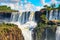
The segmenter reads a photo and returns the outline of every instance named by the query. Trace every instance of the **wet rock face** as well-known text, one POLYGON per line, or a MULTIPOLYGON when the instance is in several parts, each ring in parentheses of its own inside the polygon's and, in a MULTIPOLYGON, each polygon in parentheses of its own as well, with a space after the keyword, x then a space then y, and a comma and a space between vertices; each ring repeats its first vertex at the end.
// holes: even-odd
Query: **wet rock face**
POLYGON ((18 27, 17 25, 9 24, 0 24, 0 40, 24 40, 24 38, 21 31, 18 27))
POLYGON ((41 17, 41 12, 40 11, 36 11, 35 14, 35 20, 36 22, 40 22, 41 20, 40 15, 41 17))

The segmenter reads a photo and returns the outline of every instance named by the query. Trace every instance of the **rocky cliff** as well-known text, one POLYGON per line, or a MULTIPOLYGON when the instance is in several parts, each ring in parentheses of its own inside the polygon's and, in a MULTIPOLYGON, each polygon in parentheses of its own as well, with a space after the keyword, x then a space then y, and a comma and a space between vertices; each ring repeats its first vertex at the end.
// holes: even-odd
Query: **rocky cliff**
POLYGON ((2 23, 4 24, 0 24, 0 40, 24 40, 24 38, 22 34, 22 32, 18 27, 17 25, 11 24, 6 24, 2 23))

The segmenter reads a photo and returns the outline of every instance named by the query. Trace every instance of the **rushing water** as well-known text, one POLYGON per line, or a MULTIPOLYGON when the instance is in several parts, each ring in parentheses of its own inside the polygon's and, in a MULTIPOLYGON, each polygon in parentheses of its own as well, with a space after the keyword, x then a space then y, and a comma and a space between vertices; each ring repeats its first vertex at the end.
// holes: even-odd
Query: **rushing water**
POLYGON ((53 9, 52 11, 51 9, 50 13, 49 17, 50 15, 49 20, 53 19, 52 18, 53 9))
POLYGON ((19 14, 15 14, 13 13, 11 17, 12 18, 12 22, 9 22, 18 25, 18 27, 22 30, 22 34, 23 34, 25 40, 33 40, 32 35, 33 32, 32 31, 36 27, 37 23, 34 21, 35 20, 34 18, 36 17, 34 17, 34 12, 20 12, 19 14), (19 20, 17 21, 17 20, 19 20), (19 16, 19 17, 18 16, 19 16), (17 19, 18 18, 18 19, 17 19))
MULTIPOLYGON (((23 34, 25 40, 33 40, 33 38, 32 38, 32 33, 33 33, 32 30, 36 27, 37 23, 35 22, 35 18, 34 15, 36 14, 34 12, 19 12, 19 13, 14 12, 9 14, 11 14, 9 17, 9 18, 8 18, 5 16, 4 18, 4 14, 2 14, 0 16, 2 18, 2 20, 0 19, 2 22, 5 22, 5 23, 12 23, 12 24, 15 24, 18 25, 19 28, 22 30, 22 34, 23 34), (3 17, 3 18, 2 17, 3 17), (6 18, 5 18, 6 17, 6 18), (8 20, 7 19, 8 19, 8 20), (9 20, 9 21, 8 21, 9 20)), ((7 14, 6 15, 7 15, 7 14)))
POLYGON ((48 13, 47 11, 46 13, 46 17, 50 20, 60 20, 60 11, 56 9, 57 10, 52 10, 48 13))
MULTIPOLYGON (((33 31, 32 30, 36 27, 37 23, 35 21, 35 15, 34 17, 35 13, 33 12, 24 12, 14 13, 14 11, 11 15, 10 19, 10 23, 12 23, 18 25, 18 27, 22 30, 22 34, 23 34, 25 40, 33 40, 32 33, 33 35, 33 31)), ((46 17, 50 20, 53 20, 60 19, 60 13, 59 15, 60 11, 59 12, 58 14, 58 10, 53 11, 52 9, 50 12, 50 13, 49 15, 47 11, 46 17), (48 18, 48 16, 49 16, 49 17, 48 18)), ((45 34, 45 39, 43 40, 48 40, 49 36, 50 36, 50 39, 49 40, 53 40, 50 35, 52 35, 53 34, 53 33, 47 30, 45 32, 46 36, 45 34), (51 33, 52 33, 52 34, 51 34, 51 33)), ((60 40, 60 27, 57 27, 56 34, 56 40, 60 40)))
POLYGON ((56 32, 56 40, 60 40, 60 26, 58 26, 56 32))
POLYGON ((33 40, 32 33, 34 32, 32 30, 36 27, 37 23, 36 25, 34 14, 35 16, 34 12, 24 12, 14 13, 14 11, 11 15, 10 19, 11 21, 9 22, 17 25, 18 25, 18 27, 22 30, 22 34, 23 34, 25 40, 33 40))

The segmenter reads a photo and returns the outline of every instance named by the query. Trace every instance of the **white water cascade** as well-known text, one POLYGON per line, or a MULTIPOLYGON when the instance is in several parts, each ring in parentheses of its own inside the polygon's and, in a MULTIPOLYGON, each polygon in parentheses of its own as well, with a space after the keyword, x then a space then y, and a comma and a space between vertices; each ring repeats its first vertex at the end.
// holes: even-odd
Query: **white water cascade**
POLYGON ((56 21, 58 18, 58 14, 59 16, 57 8, 56 11, 55 15, 56 21))
POLYGON ((52 18, 52 16, 53 10, 50 11, 49 20, 53 19, 52 18))
POLYGON ((56 32, 56 40, 60 40, 60 26, 58 26, 56 32))
MULTIPOLYGON (((59 18, 58 14, 59 16, 58 11, 57 9, 55 10, 51 10, 49 16, 49 20, 55 20, 59 19, 59 18)), ((47 14, 48 14, 48 13, 47 12, 47 14)))
POLYGON ((35 20, 34 18, 36 17, 34 17, 34 12, 20 12, 19 17, 17 17, 15 15, 13 15, 13 18, 11 17, 12 18, 12 22, 9 22, 18 25, 18 26, 22 30, 22 34, 23 34, 25 40, 33 40, 32 35, 33 32, 32 31, 37 26, 37 23, 34 21, 35 20), (15 22, 16 18, 18 18, 18 21, 15 22), (16 18, 15 17, 16 17, 16 18))

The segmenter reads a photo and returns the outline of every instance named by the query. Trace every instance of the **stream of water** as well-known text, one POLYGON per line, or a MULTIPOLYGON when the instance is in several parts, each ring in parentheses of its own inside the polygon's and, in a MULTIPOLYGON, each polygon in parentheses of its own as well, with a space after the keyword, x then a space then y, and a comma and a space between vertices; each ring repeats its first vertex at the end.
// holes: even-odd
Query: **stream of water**
MULTIPOLYGON (((10 23, 12 23, 18 25, 18 27, 22 30, 22 34, 23 34, 25 40, 33 40, 33 37, 32 37, 33 31, 32 31, 37 26, 37 23, 35 22, 35 13, 34 12, 19 12, 19 13, 13 13, 11 14, 11 18, 10 19, 11 19, 10 23)), ((53 19, 55 20, 58 19, 58 17, 60 17, 60 15, 58 14, 58 10, 55 11, 53 15, 53 10, 51 10, 49 15, 49 20, 53 20, 53 19), (59 16, 58 16, 59 15, 59 16)), ((56 40, 60 40, 60 27, 58 26, 56 31, 56 40)), ((48 40, 47 38, 48 38, 48 35, 47 34, 48 34, 48 31, 46 30, 45 34, 46 33, 45 40, 48 40)), ((48 13, 46 14, 46 17, 48 17, 48 13)), ((9 22, 8 22, 9 23, 9 22)))
POLYGON ((60 40, 60 26, 58 26, 56 32, 56 40, 60 40))
POLYGON ((37 23, 33 20, 35 20, 34 17, 34 12, 29 13, 31 12, 20 12, 19 17, 16 17, 16 14, 15 14, 11 17, 13 18, 12 22, 9 22, 17 25, 18 25, 18 27, 22 30, 22 34, 23 34, 25 40, 33 40, 32 35, 33 32, 31 31, 36 27, 37 23), (16 22, 15 23, 16 19, 17 18, 18 18, 18 21, 16 22))

